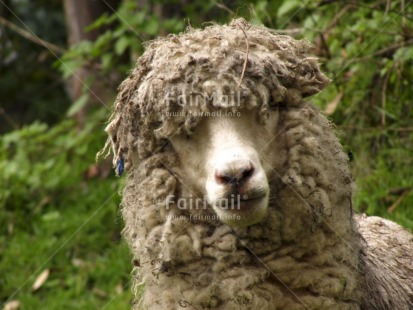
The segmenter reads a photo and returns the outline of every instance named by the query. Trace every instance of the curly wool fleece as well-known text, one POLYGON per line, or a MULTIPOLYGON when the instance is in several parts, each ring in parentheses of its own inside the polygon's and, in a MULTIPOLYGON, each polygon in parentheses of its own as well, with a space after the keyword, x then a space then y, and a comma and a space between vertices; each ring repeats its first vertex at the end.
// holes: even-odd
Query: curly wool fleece
POLYGON ((192 30, 180 35, 173 35, 151 42, 128 78, 121 84, 111 121, 107 128, 114 154, 114 163, 123 157, 126 163, 127 181, 122 200, 122 213, 125 223, 124 234, 135 258, 135 289, 139 296, 135 306, 150 309, 360 309, 362 291, 359 284, 359 246, 353 225, 351 203, 352 184, 347 159, 328 121, 313 107, 302 99, 319 91, 330 82, 320 71, 315 59, 306 55, 312 45, 305 41, 298 41, 290 37, 274 34, 265 28, 251 25, 239 18, 227 25, 214 25, 201 30, 192 30), (239 109, 257 110, 257 126, 266 120, 270 109, 276 109, 280 115, 279 134, 277 138, 285 151, 279 178, 270 181, 272 198, 266 218, 258 224, 245 228, 232 228, 217 221, 192 220, 190 210, 182 210, 174 205, 167 208, 165 201, 170 194, 179 197, 182 186, 170 169, 181 164, 167 138, 181 131, 191 134, 199 121, 201 112, 222 111, 235 111, 239 109), (232 98, 235 89, 240 93, 239 105, 223 100, 214 100, 216 92, 232 98), (197 105, 181 104, 178 100, 189 100, 195 96, 200 97, 197 105))

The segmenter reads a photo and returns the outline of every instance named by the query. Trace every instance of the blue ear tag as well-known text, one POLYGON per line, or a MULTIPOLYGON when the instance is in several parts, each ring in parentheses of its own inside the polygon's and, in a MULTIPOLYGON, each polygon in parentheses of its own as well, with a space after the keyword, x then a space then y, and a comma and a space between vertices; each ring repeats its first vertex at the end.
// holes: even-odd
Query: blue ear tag
POLYGON ((123 174, 124 170, 124 159, 122 155, 119 160, 118 158, 116 169, 115 171, 117 176, 121 176, 123 174))

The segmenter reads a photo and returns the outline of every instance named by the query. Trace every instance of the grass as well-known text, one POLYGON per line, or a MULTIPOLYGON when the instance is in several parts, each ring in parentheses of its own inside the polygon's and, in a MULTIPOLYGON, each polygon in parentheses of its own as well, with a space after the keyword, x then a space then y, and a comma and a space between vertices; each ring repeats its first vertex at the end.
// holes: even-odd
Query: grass
POLYGON ((0 271, 2 275, 0 282, 0 300, 4 302, 11 297, 20 302, 20 309, 129 309, 131 301, 130 286, 130 254, 120 235, 122 224, 118 214, 119 196, 117 192, 118 181, 110 180, 90 182, 77 197, 51 205, 32 217, 26 219, 27 223, 25 227, 14 228, 10 226, 8 235, 1 237, 1 256, 0 271), (33 291, 32 287, 38 276, 46 269, 49 270, 49 277, 38 290, 33 291), (96 193, 100 193, 101 203, 97 204, 96 193))
POLYGON ((413 231, 413 210, 411 207, 413 204, 413 174, 411 170, 402 165, 393 166, 382 159, 378 162, 376 169, 367 175, 357 178, 358 189, 355 198, 355 205, 360 212, 364 212, 370 215, 380 216, 392 220, 413 231))
POLYGON ((104 172, 104 166, 99 167, 94 164, 94 158, 105 138, 102 122, 106 117, 106 111, 100 111, 95 114, 91 114, 90 123, 80 131, 72 120, 65 120, 50 128, 46 124, 35 123, 0 137, 0 306, 2 310, 4 304, 13 300, 20 303, 19 309, 129 309, 131 302, 130 284, 131 256, 120 234, 123 226, 119 211, 121 181, 114 177, 111 168, 108 176, 92 172, 100 169, 104 172), (49 272, 48 277, 41 281, 38 289, 34 291, 33 286, 44 272, 49 272))
POLYGON ((19 309, 129 309, 131 301, 130 286, 130 254, 120 235, 122 224, 118 214, 119 196, 117 192, 118 181, 111 179, 106 181, 97 180, 88 184, 83 193, 74 195, 58 205, 51 205, 32 217, 25 219, 26 225, 22 227, 9 226, 7 235, 1 237, 1 257, 0 300, 4 302, 9 299, 18 300, 21 304, 19 309), (32 287, 38 276, 46 269, 50 270, 48 278, 38 290, 33 291, 32 287), (96 205, 96 195, 89 195, 92 191, 101 193, 101 205, 96 205))

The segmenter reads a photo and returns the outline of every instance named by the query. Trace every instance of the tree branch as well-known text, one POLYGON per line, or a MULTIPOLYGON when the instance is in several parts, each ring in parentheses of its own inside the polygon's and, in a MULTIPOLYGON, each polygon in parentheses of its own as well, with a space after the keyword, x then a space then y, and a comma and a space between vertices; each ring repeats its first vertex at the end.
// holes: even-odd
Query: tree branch
POLYGON ((0 17, 0 24, 5 26, 29 40, 50 50, 56 53, 57 53, 61 54, 66 52, 66 50, 52 43, 46 41, 42 39, 35 35, 34 35, 18 26, 6 19, 2 17, 0 17))

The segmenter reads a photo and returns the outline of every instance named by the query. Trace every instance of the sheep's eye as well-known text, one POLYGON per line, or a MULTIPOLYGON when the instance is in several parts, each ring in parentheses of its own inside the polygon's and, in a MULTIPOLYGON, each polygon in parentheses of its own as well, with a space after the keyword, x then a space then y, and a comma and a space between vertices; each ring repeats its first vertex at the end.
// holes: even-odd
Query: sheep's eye
POLYGON ((274 103, 276 102, 270 102, 269 104, 270 110, 274 111, 285 110, 286 108, 286 104, 283 102, 274 103))
POLYGON ((270 97, 270 102, 269 100, 268 105, 271 111, 277 111, 278 109, 279 103, 275 101, 273 96, 270 97))
POLYGON ((278 109, 278 105, 272 102, 269 104, 270 111, 271 110, 273 110, 274 111, 278 109))
POLYGON ((191 136, 190 138, 190 135, 186 135, 186 140, 190 140, 191 136))

